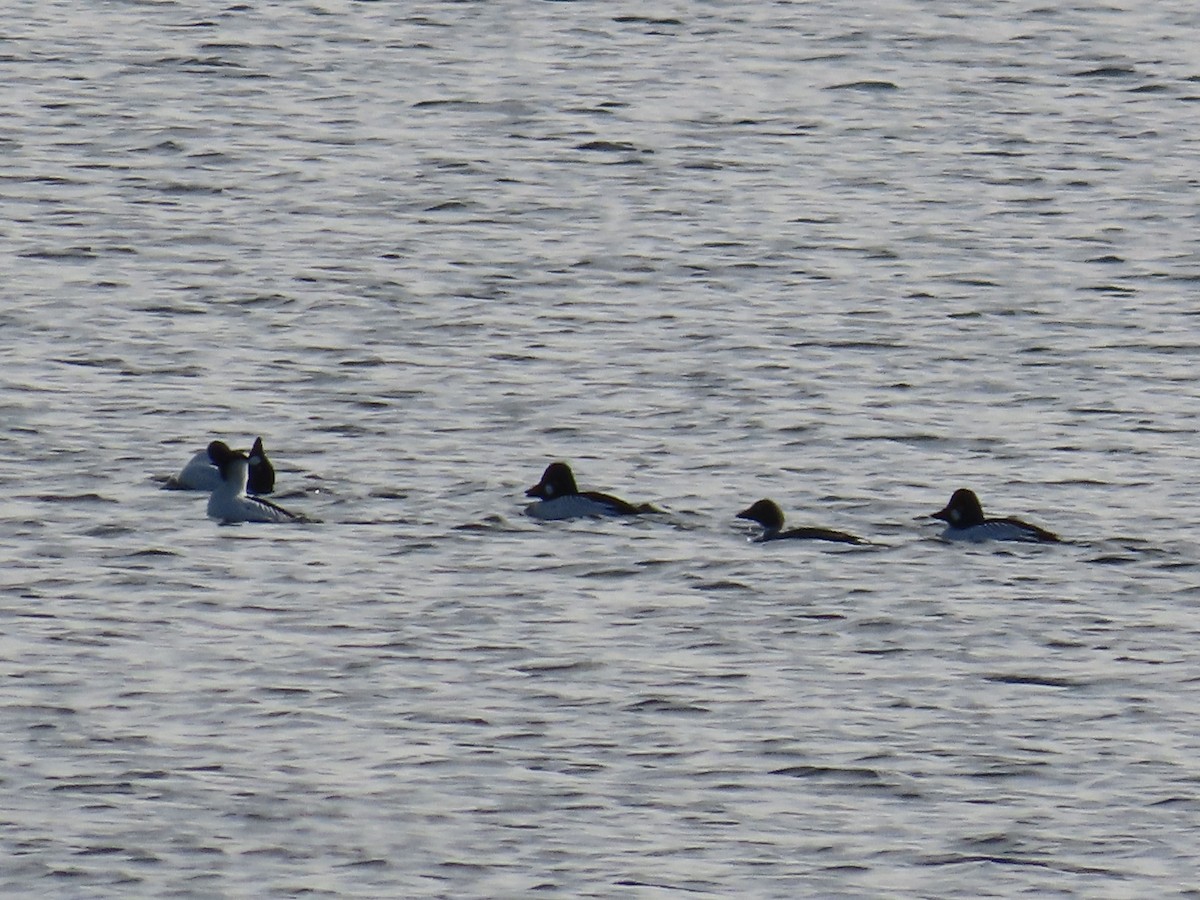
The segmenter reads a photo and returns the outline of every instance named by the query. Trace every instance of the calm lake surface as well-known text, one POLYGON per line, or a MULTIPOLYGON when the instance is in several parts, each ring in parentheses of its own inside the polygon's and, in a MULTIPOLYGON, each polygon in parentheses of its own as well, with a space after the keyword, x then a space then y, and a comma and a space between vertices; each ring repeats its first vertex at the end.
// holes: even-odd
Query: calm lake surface
POLYGON ((143 2, 17 4, 0 27, 0 423, 0 895, 15 897, 1167 897, 1200 895, 1200 433, 1200 70, 1195 3, 867 3, 328 2, 266 4, 143 2), (206 518, 204 495, 161 491, 161 482, 214 437, 244 447, 261 434, 279 472, 277 502, 321 520, 307 526, 219 525, 206 518), (666 510, 642 521, 537 522, 523 515, 524 491, 553 459, 569 460, 582 484, 666 510), (959 486, 975 488, 989 513, 1023 516, 1068 538, 1062 546, 948 545, 929 518, 959 486), (761 496, 776 498, 793 521, 855 531, 872 545, 754 544, 733 514, 761 496))

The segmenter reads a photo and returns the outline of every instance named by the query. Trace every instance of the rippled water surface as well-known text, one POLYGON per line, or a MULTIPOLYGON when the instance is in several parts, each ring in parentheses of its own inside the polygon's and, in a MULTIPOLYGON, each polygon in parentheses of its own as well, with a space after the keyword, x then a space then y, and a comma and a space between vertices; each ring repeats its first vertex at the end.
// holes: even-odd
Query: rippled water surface
POLYGON ((330 3, 43 3, 10 10, 0 30, 0 235, 0 665, 0 892, 6 896, 649 897, 1162 897, 1200 894, 1200 571, 1197 548, 1200 81, 1194 3, 877 3, 330 3), (161 481, 214 436, 242 445, 262 434, 279 470, 278 502, 321 520, 308 526, 220 526, 204 517, 204 496, 160 491, 161 481), (524 492, 551 459, 570 460, 581 483, 666 510, 644 521, 536 522, 523 515, 524 492), (973 486, 990 512, 1022 515, 1070 539, 1059 547, 946 545, 928 518, 958 486, 973 486), (872 545, 752 544, 732 514, 763 495, 777 499, 793 521, 856 531, 872 545))

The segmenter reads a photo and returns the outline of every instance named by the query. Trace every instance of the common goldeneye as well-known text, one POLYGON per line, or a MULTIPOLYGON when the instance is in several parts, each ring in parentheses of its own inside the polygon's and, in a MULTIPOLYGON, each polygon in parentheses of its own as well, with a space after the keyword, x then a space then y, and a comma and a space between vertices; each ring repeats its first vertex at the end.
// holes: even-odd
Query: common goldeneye
POLYGON ((227 522, 303 522, 308 521, 305 517, 292 513, 273 503, 260 497, 247 496, 246 489, 249 460, 244 452, 231 450, 223 441, 216 440, 210 443, 206 451, 214 467, 218 470, 221 481, 212 491, 207 506, 207 516, 227 522))
POLYGON ((736 515, 737 518, 756 522, 764 528, 763 533, 754 540, 760 542, 787 539, 806 539, 830 541, 853 544, 866 544, 864 540, 852 534, 818 527, 805 527, 783 530, 784 514, 780 508, 773 500, 763 498, 736 515))
MULTIPOLYGON (((213 463, 207 448, 196 453, 178 474, 169 478, 164 486, 168 489, 200 491, 213 491, 221 484, 221 475, 217 467, 213 463)), ((262 437, 257 437, 248 456, 248 473, 246 489, 249 494, 269 494, 274 490, 275 471, 263 447, 262 437)))
POLYGON ((654 508, 645 504, 636 506, 618 498, 603 493, 579 491, 570 467, 563 462, 554 462, 546 468, 539 483, 526 490, 526 496, 539 498, 540 502, 530 504, 525 511, 530 517, 546 520, 555 520, 591 516, 616 516, 655 512, 654 508))
POLYGON ((985 518, 979 499, 972 490, 963 488, 955 491, 945 507, 931 516, 944 521, 948 524, 941 536, 943 539, 955 541, 974 541, 999 540, 1029 542, 1060 542, 1060 538, 1053 533, 1039 527, 1014 518, 985 518))

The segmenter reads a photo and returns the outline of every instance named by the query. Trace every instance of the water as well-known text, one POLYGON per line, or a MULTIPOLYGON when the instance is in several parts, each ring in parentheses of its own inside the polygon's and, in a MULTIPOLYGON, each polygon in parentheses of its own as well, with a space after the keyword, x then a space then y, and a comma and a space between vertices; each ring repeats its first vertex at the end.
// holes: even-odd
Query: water
POLYGON ((0 891, 9 896, 668 897, 1188 896, 1197 894, 1198 654, 1196 307, 1200 71, 1193 59, 1198 13, 1186 2, 1060 8, 1013 0, 980 12, 952 3, 830 4, 39 4, 10 9, 0 38, 3 252, 0 274, 2 693, 0 891), (322 520, 306 527, 220 526, 205 519, 203 497, 159 491, 159 482, 214 436, 244 445, 260 433, 274 456, 283 504, 322 520), (555 458, 571 460, 582 484, 667 508, 666 521, 535 523, 522 515, 523 490, 555 458), (925 519, 965 484, 996 514, 1020 514, 1073 540, 1062 547, 949 547, 925 519), (856 531, 877 542, 870 548, 749 545, 732 514, 762 495, 777 498, 793 521, 856 531))

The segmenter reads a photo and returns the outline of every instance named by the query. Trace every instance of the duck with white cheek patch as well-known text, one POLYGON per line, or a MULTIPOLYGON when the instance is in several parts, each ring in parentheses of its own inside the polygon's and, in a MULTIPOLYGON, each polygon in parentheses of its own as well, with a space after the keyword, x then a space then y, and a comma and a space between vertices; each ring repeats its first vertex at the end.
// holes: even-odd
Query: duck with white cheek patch
MULTIPOLYGON (((164 487, 171 490, 206 491, 210 492, 218 487, 222 481, 219 468, 213 463, 207 448, 194 454, 180 472, 167 480, 164 487)), ((257 495, 273 493, 275 484, 275 470, 265 451, 262 438, 257 437, 248 455, 248 474, 246 488, 247 493, 257 495)))
POLYGON ((546 468, 539 482, 526 491, 526 496, 537 498, 540 502, 533 503, 525 508, 526 514, 539 520, 558 520, 587 517, 625 516, 657 512, 654 508, 645 504, 636 506, 617 497, 597 492, 579 490, 570 467, 564 462, 554 462, 546 468))
POLYGON ((974 492, 964 487, 955 491, 945 507, 931 516, 946 522, 947 526, 941 536, 944 540, 980 542, 991 540, 1037 543, 1061 543, 1060 538, 1056 534, 1016 518, 985 518, 981 504, 974 492))
POLYGON ((249 522, 272 523, 310 521, 303 516, 291 512, 263 498, 247 495, 246 490, 249 465, 249 460, 245 453, 230 449, 223 441, 213 441, 208 446, 207 453, 220 475, 220 483, 212 490, 207 507, 208 516, 226 523, 249 522))

